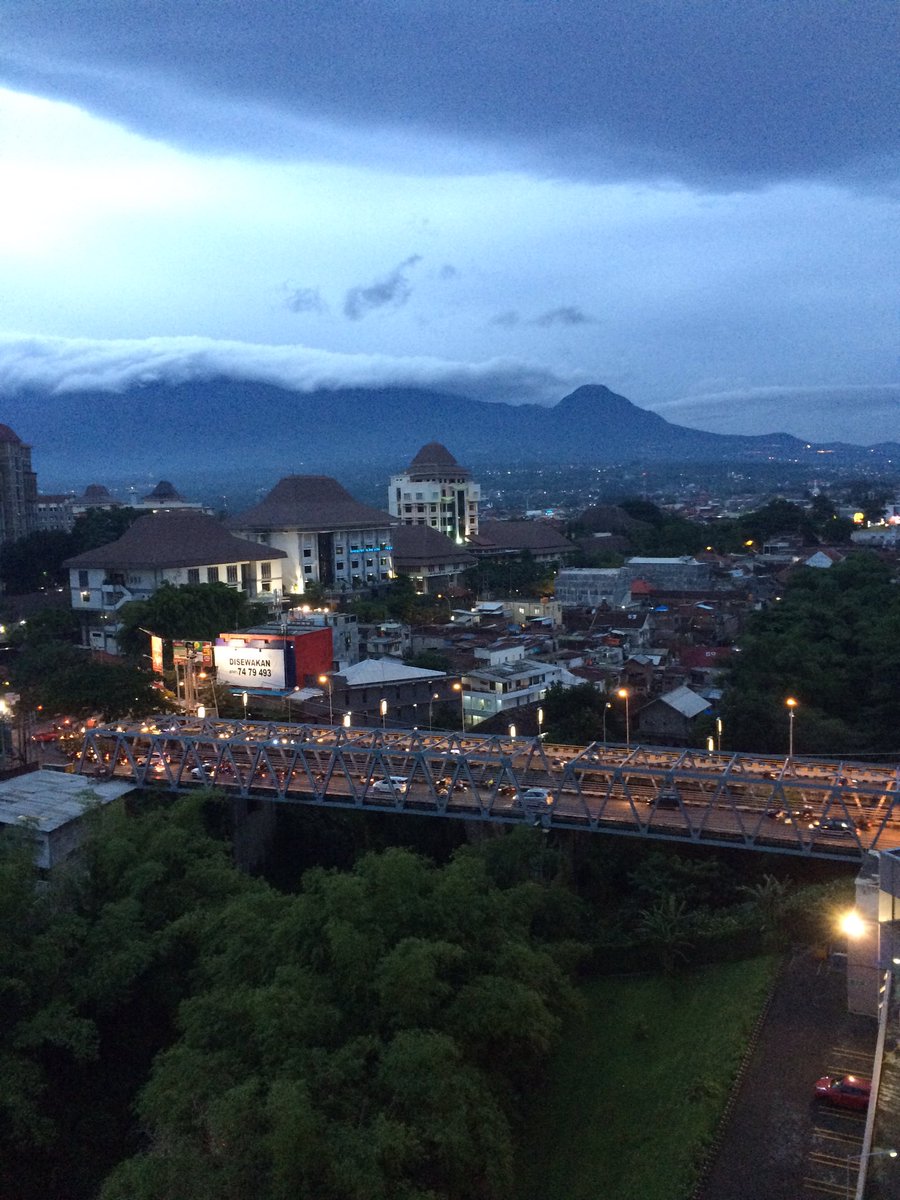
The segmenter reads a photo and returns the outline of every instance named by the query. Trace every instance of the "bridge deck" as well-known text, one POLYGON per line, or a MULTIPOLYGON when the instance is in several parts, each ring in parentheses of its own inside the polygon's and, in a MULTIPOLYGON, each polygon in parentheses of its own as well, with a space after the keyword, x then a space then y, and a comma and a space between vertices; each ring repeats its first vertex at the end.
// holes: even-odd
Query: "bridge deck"
POLYGON ((900 767, 860 763, 594 743, 586 747, 547 745, 539 739, 486 735, 236 721, 170 715, 87 730, 76 770, 134 780, 137 785, 179 790, 211 785, 236 795, 319 806, 511 823, 752 849, 857 861, 866 849, 893 849, 900 842, 900 767))

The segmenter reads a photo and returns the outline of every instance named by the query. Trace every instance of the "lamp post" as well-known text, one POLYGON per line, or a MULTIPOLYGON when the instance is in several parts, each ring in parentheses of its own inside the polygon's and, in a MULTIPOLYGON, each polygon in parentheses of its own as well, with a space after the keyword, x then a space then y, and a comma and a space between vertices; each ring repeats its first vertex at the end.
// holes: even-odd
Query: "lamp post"
POLYGON ((721 717, 716 717, 716 746, 717 752, 721 752, 721 748, 723 727, 723 723, 721 717))
POLYGON ((382 724, 382 728, 384 729, 386 725, 387 702, 386 699, 381 699, 379 706, 382 724))
POLYGON ((433 702, 439 699, 439 693, 432 693, 429 700, 429 730, 433 730, 433 702))
POLYGON ((329 717, 329 725, 333 725, 333 707, 332 684, 329 676, 323 674, 318 677, 319 686, 327 687, 328 695, 329 717))
POLYGON ((509 724, 509 734, 510 738, 515 738, 517 734, 516 724, 509 724))
POLYGON ((292 724, 292 710, 291 706, 292 700, 298 695, 301 690, 299 686, 293 688, 293 692, 288 694, 286 698, 288 717, 288 723, 292 724))
POLYGON ((848 1156, 846 1166, 846 1197, 851 1198, 859 1191, 859 1181, 858 1176, 862 1169, 863 1163, 867 1163, 872 1157, 884 1157, 895 1158, 899 1155, 897 1149, 875 1149, 866 1153, 848 1156), (857 1188, 852 1191, 852 1178, 851 1169, 854 1162, 858 1163, 857 1174, 857 1188))
POLYGON ((606 746, 607 736, 607 716, 609 711, 612 707, 612 703, 610 701, 606 701, 602 711, 602 743, 606 746))
POLYGON ((543 736, 542 732, 543 720, 544 716, 543 707, 538 707, 537 712, 538 740, 540 740, 543 736))
POLYGON ((630 694, 628 689, 623 687, 617 690, 617 696, 625 700, 626 745, 628 747, 630 747, 630 694))
POLYGON ((344 728, 351 728, 351 714, 352 713, 348 712, 344 714, 343 720, 343 724, 344 728))
POLYGON ((242 695, 243 711, 245 721, 247 720, 248 712, 248 699, 249 699, 247 691, 243 691, 242 695))
POLYGON ((788 709, 789 717, 789 758, 793 759, 794 749, 794 724, 795 710, 798 704, 796 699, 789 697, 785 702, 788 709))
POLYGON ((459 693, 460 700, 461 722, 461 731, 465 733, 465 719, 464 696, 464 689, 461 681, 452 683, 452 689, 459 693))

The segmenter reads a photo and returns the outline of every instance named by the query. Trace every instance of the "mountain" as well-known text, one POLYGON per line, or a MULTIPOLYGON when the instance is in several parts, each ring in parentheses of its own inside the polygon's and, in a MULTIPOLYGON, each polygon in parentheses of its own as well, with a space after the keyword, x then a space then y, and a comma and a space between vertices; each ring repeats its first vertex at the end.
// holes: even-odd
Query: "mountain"
POLYGON ((752 437, 711 433, 676 425, 599 385, 582 386, 550 408, 531 404, 508 406, 413 388, 341 389, 303 394, 263 383, 221 379, 177 384, 154 382, 122 392, 21 393, 3 398, 0 419, 31 444, 41 486, 75 487, 133 476, 189 480, 193 474, 226 479, 232 474, 270 479, 289 473, 340 473, 342 467, 364 464, 395 470, 406 465, 425 442, 441 440, 464 465, 645 462, 814 461, 818 452, 870 464, 900 458, 900 445, 867 448, 807 443, 781 432, 752 437))

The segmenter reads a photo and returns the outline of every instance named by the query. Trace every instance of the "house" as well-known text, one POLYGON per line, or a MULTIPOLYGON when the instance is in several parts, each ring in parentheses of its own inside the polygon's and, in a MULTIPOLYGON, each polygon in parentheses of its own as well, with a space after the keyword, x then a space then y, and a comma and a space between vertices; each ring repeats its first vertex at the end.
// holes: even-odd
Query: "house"
POLYGON ((820 569, 827 569, 839 562, 843 561, 845 556, 839 551, 826 547, 821 547, 806 558, 802 560, 802 565, 813 568, 820 569))
MULTIPOLYGON (((349 725, 390 728, 415 726, 423 728, 433 725, 434 706, 441 703, 460 705, 459 683, 445 673, 409 666, 394 658, 366 659, 332 676, 330 702, 335 722, 349 715, 349 725)), ((321 720, 323 703, 329 703, 328 693, 323 693, 324 699, 316 710, 321 720)))
POLYGON ((475 560, 467 550, 445 534, 427 525, 399 524, 392 529, 394 571, 398 574, 408 575, 413 580, 417 593, 428 594, 445 591, 475 560))
POLYGON ((481 522, 478 534, 469 539, 469 549, 479 557, 518 555, 527 552, 537 561, 557 561, 574 551, 574 546, 549 522, 536 520, 487 520, 481 522))
POLYGON ((238 537, 251 539, 277 550, 286 560, 284 566, 285 591, 301 595, 312 583, 340 592, 379 584, 393 578, 393 532, 397 521, 386 513, 358 502, 335 480, 326 476, 295 475, 282 478, 260 503, 229 520, 226 526, 238 537))
POLYGON ((640 709, 636 715, 636 727, 642 740, 654 744, 689 745, 694 739, 694 722, 699 715, 709 710, 709 701, 686 686, 681 686, 661 695, 640 709))
POLYGON ((463 697, 467 726, 489 719, 498 713, 537 703, 544 699, 548 688, 557 682, 568 688, 582 682, 565 667, 557 663, 540 661, 526 656, 526 640, 503 639, 489 646, 476 649, 475 656, 479 664, 466 672, 463 678, 463 697))
POLYGON ((286 556, 283 551, 232 536, 218 520, 205 514, 190 510, 163 512, 139 517, 118 540, 66 560, 62 565, 69 570, 71 605, 82 621, 83 644, 117 654, 118 612, 127 601, 148 599, 164 583, 175 585, 220 582, 244 591, 250 599, 278 601, 282 594, 282 561, 286 556))
POLYGON ((390 514, 403 525, 429 528, 439 532, 460 545, 479 531, 479 517, 480 485, 472 480, 471 472, 459 464, 445 446, 437 442, 431 442, 421 448, 405 471, 391 476, 388 494, 390 514))

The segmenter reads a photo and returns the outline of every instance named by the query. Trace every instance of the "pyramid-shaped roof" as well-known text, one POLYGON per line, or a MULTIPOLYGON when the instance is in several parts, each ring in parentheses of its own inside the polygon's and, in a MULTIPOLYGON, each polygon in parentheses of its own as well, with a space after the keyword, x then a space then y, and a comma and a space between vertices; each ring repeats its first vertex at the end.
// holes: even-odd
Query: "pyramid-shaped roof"
POLYGON ((68 568, 102 568, 107 569, 188 567, 280 559, 286 557, 285 551, 232 536, 216 518, 191 510, 177 510, 150 514, 138 518, 119 539, 66 560, 63 565, 68 568))
POLYGON ((470 477, 470 472, 459 464, 447 448, 439 442, 432 441, 421 448, 415 456, 410 464, 407 472, 410 476, 424 479, 450 472, 457 476, 465 478, 470 477))
POLYGON ((276 529, 295 529, 311 531, 328 531, 342 529, 384 528, 396 524, 396 520, 383 511, 365 505, 355 500, 334 478, 309 475, 293 475, 281 479, 261 502, 228 521, 228 528, 236 530, 260 531, 276 529))

